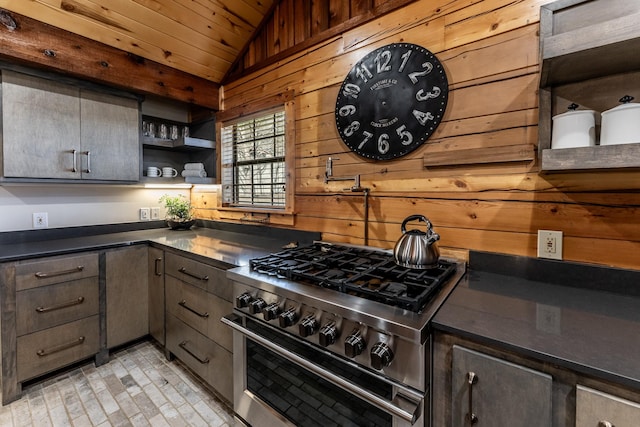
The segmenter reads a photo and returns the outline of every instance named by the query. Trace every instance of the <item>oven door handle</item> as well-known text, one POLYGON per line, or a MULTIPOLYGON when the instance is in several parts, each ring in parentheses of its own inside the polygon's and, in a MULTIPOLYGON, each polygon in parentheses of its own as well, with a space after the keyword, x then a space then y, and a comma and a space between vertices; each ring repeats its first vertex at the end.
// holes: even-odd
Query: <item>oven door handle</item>
POLYGON ((238 332, 286 359, 312 372, 321 378, 326 380, 356 396, 370 404, 392 415, 414 424, 418 418, 423 404, 423 397, 416 392, 410 397, 396 393, 396 400, 404 406, 408 407, 408 410, 398 405, 379 396, 362 389, 361 387, 345 379, 328 371, 324 368, 309 361, 286 349, 279 346, 237 323, 234 319, 240 318, 234 314, 231 314, 221 318, 221 322, 238 332))

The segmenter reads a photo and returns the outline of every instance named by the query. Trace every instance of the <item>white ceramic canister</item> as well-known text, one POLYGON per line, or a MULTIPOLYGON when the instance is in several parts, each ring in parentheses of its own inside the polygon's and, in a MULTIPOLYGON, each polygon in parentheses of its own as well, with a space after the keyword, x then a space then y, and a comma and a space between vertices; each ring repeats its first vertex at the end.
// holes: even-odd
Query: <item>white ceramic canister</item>
POLYGON ((552 117, 553 123, 551 148, 556 149, 594 146, 596 139, 596 112, 592 110, 577 110, 578 104, 570 104, 567 112, 552 117))
POLYGON ((630 103, 634 98, 627 95, 620 99, 621 104, 611 109, 602 112, 602 120, 600 145, 607 145, 636 143, 640 142, 640 103, 630 103))

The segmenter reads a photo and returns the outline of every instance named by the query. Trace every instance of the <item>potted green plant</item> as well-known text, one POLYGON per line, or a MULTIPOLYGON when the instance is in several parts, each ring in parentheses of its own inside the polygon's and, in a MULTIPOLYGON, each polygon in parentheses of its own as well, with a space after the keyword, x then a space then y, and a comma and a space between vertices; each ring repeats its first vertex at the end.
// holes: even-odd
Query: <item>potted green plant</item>
POLYGON ((167 210, 166 217, 167 222, 170 228, 176 230, 186 230, 191 228, 195 222, 195 218, 193 216, 193 209, 189 200, 184 195, 172 196, 165 194, 159 200, 160 203, 164 203, 167 210))

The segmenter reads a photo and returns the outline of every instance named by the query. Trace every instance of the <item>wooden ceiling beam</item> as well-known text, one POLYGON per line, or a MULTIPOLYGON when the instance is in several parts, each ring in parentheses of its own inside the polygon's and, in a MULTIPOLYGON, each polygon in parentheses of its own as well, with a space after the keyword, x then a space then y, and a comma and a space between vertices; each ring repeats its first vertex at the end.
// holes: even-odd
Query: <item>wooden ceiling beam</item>
POLYGON ((213 82, 106 45, 9 11, 0 8, 0 58, 9 62, 52 71, 133 92, 146 95, 150 94, 215 110, 219 110, 219 85, 213 82))

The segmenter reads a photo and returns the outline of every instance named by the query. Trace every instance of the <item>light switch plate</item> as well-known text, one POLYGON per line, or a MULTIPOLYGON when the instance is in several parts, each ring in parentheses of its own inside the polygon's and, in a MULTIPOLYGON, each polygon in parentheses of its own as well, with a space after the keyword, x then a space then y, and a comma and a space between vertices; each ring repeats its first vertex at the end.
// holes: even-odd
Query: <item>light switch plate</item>
POLYGON ((143 221, 149 221, 150 219, 150 208, 140 208, 140 220, 143 221))

